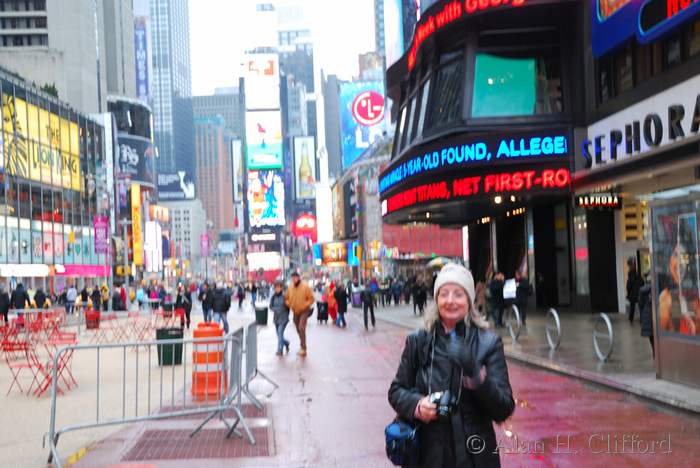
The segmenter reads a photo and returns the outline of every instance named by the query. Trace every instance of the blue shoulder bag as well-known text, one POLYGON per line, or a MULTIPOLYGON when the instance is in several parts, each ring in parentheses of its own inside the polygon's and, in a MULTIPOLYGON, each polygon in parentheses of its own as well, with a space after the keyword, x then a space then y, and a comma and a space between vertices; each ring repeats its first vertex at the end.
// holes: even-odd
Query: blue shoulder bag
POLYGON ((417 432, 417 428, 414 428, 398 418, 387 426, 385 430, 387 456, 395 466, 414 466, 418 464, 419 460, 419 441, 417 432))

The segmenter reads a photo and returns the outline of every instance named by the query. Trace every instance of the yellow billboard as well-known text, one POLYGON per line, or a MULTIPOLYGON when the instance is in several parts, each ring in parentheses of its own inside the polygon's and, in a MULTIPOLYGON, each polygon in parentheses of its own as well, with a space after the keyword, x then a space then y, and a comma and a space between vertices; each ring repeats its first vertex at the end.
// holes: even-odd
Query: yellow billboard
POLYGON ((132 230, 133 262, 139 266, 143 265, 143 250, 142 227, 141 206, 140 185, 132 184, 131 191, 132 217, 133 224, 132 225, 132 230))
POLYGON ((71 122, 33 104, 27 104, 23 99, 16 99, 10 95, 3 93, 2 100, 4 139, 3 145, 6 156, 6 167, 9 174, 47 184, 79 191, 81 187, 79 156, 79 131, 77 123, 71 122))

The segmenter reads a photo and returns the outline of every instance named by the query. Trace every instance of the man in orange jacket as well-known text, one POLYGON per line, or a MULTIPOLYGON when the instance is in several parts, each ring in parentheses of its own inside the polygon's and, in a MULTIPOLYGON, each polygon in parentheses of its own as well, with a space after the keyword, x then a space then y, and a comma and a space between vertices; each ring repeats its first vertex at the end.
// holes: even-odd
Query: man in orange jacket
POLYGON ((307 355, 306 344, 306 337, 305 332, 309 309, 314 304, 314 298, 310 287, 307 282, 300 279, 299 272, 292 272, 292 284, 287 290, 285 297, 285 304, 294 312, 293 321, 298 332, 301 344, 301 348, 297 354, 303 356, 307 355))

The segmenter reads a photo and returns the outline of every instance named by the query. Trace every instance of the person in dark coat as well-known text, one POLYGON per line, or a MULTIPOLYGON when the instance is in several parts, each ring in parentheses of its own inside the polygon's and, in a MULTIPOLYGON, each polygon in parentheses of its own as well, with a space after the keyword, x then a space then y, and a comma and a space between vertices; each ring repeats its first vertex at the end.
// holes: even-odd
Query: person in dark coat
POLYGON ((490 284, 492 311, 495 327, 499 328, 503 327, 504 304, 503 291, 505 282, 505 278, 503 274, 499 272, 495 272, 494 277, 491 279, 490 284))
POLYGON ((217 323, 224 321, 224 331, 226 335, 229 331, 229 327, 227 318, 227 314, 231 304, 231 295, 224 289, 223 282, 219 281, 217 284, 215 289, 210 293, 211 297, 211 306, 214 315, 212 320, 217 323))
POLYGON ((37 308, 39 309, 43 309, 49 307, 46 303, 47 297, 42 288, 38 288, 34 296, 34 300, 37 308))
POLYGON ((9 323, 8 315, 10 307, 10 298, 4 283, 0 285, 0 313, 4 316, 5 326, 9 323))
POLYGON ((289 353, 290 342, 284 338, 284 331, 289 321, 289 307, 285 304, 284 287, 282 280, 277 280, 274 284, 274 293, 270 299, 269 307, 273 312, 273 319, 278 337, 278 345, 276 353, 278 355, 283 355, 283 348, 286 348, 286 352, 289 353))
MULTIPOLYGON (((190 323, 190 315, 192 306, 192 302, 191 293, 184 285, 180 285, 177 295, 175 305, 175 309, 184 309, 185 315, 185 319, 187 328, 189 329, 190 323)), ((181 323, 181 327, 184 327, 185 323, 181 323)))
POLYGON ((18 283, 11 296, 11 309, 25 309, 26 306, 31 304, 31 300, 28 294, 24 288, 22 283, 18 283))
POLYGON ((394 299, 394 304, 396 305, 400 305, 400 302, 402 290, 402 286, 399 279, 394 279, 394 281, 392 287, 392 292, 394 299))
POLYGON ((525 277, 523 277, 519 270, 516 270, 514 276, 516 283, 516 294, 514 303, 520 311, 521 321, 524 327, 526 324, 526 317, 528 296, 532 294, 531 286, 529 280, 525 277))
POLYGON ((207 322, 212 319, 212 306, 211 308, 212 300, 212 295, 207 282, 205 281, 199 294, 198 299, 202 304, 202 309, 204 317, 204 321, 207 322))
POLYGON ((365 329, 368 330, 368 309, 371 315, 371 320, 373 327, 376 327, 374 312, 374 300, 370 282, 368 280, 365 284, 365 289, 362 290, 361 295, 361 301, 363 306, 364 320, 365 329))
POLYGON ((414 303, 414 316, 416 313, 416 308, 417 306, 420 315, 423 315, 424 311, 425 303, 427 299, 427 290, 422 278, 418 277, 413 284, 412 291, 414 303))
POLYGON ((344 287, 337 286, 333 292, 337 305, 337 309, 338 316, 335 325, 340 326, 346 327, 347 325, 344 316, 347 311, 347 294, 344 287))
MULTIPOLYGON (((634 319, 635 309, 638 300, 640 289, 644 284, 643 280, 637 273, 636 268, 630 267, 626 286, 627 294, 627 298, 630 302, 628 319, 631 325, 634 319)), ((641 305, 640 307, 640 323, 641 321, 641 305)))
MULTIPOLYGON (((101 299, 101 295, 99 289, 97 285, 96 284, 93 288, 91 298, 92 298, 93 308, 95 312, 99 312, 100 311, 101 299)), ((37 306, 38 308, 38 303, 37 306)))
POLYGON ((239 302, 238 306, 240 310, 242 307, 243 302, 245 298, 245 290, 243 286, 239 280, 237 287, 237 294, 239 302))
POLYGON ((655 356, 653 329, 651 290, 651 283, 648 283, 640 288, 637 300, 640 310, 641 332, 641 336, 648 336, 652 349, 652 355, 655 356))
POLYGON ((87 290, 87 286, 84 286, 80 293, 81 298, 81 302, 83 309, 87 309, 87 304, 89 296, 89 294, 87 290))
POLYGON ((398 370, 388 392, 389 403, 402 419, 417 427, 421 454, 418 466, 435 468, 444 467, 500 467, 499 448, 492 423, 505 421, 515 409, 501 337, 487 330, 488 326, 482 315, 473 308, 474 284, 470 271, 460 265, 451 263, 444 266, 435 283, 436 304, 426 311, 426 327, 415 331, 407 337, 398 370), (438 415, 436 403, 431 402, 431 395, 445 396, 444 391, 449 391, 454 411, 442 416, 438 415), (467 450, 475 436, 481 443, 480 450, 467 450))

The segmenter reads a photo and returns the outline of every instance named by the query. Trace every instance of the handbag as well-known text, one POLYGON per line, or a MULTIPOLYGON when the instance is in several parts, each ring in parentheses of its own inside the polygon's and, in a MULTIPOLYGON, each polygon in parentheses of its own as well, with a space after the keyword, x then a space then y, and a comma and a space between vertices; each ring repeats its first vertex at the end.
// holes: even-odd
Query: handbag
POLYGON ((387 455, 391 462, 396 466, 414 466, 418 464, 419 460, 419 441, 417 432, 417 428, 414 428, 397 417, 396 419, 385 428, 386 448, 387 455))

